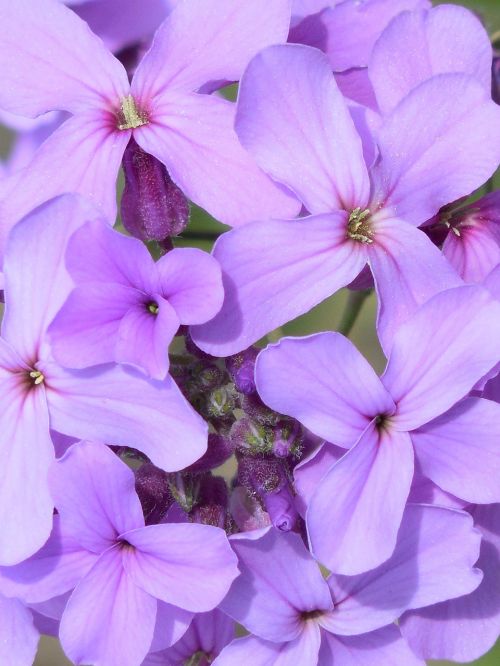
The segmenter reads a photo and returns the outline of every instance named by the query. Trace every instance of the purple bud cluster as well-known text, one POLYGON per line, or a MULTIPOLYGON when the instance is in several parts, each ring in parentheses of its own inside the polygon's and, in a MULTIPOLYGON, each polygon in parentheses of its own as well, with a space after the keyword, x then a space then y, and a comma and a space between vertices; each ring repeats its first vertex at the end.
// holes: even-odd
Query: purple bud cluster
POLYGON ((94 666, 424 666, 428 659, 470 663, 492 649, 500 634, 500 194, 494 180, 500 161, 500 58, 496 31, 490 37, 480 17, 458 5, 409 0, 0 0, 0 118, 14 138, 8 155, 0 164, 0 288, 2 295, 0 350, 0 666, 33 666, 41 635, 56 637, 70 663, 94 666), (360 333, 359 310, 376 301, 375 333, 387 365, 377 373, 348 336, 360 333), (347 307, 335 331, 298 318, 345 287, 347 307), (214 219, 216 241, 210 253, 199 248, 212 234, 197 227, 196 206, 214 219), (287 333, 312 329, 312 334, 295 338, 287 333))

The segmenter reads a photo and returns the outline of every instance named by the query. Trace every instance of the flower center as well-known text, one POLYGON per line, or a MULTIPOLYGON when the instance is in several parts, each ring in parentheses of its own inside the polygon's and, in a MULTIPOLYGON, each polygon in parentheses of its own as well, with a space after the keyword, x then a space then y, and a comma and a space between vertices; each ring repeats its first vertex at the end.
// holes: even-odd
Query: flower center
POLYGON ((301 612, 301 619, 305 621, 309 620, 313 620, 318 618, 323 615, 325 611, 315 609, 317 610, 305 611, 301 612))
POLYGON ((184 666, 201 666, 206 663, 211 663, 211 659, 204 651, 199 651, 195 653, 184 662, 184 666))
POLYGON ((117 119, 118 121, 117 128, 120 130, 125 130, 134 129, 144 125, 148 124, 149 120, 146 114, 141 110, 137 108, 135 101, 131 94, 121 99, 121 104, 117 119))
POLYGON ((373 243, 373 232, 371 227, 370 212, 368 209, 362 210, 358 207, 351 212, 349 216, 347 228, 347 237, 358 242, 365 243, 373 243))
POLYGON ((147 304, 147 308, 148 312, 154 315, 158 314, 159 308, 158 304, 156 302, 152 301, 147 304))
POLYGON ((31 384, 37 386, 43 383, 45 378, 42 372, 41 372, 37 370, 34 370, 29 372, 29 377, 31 381, 31 384))

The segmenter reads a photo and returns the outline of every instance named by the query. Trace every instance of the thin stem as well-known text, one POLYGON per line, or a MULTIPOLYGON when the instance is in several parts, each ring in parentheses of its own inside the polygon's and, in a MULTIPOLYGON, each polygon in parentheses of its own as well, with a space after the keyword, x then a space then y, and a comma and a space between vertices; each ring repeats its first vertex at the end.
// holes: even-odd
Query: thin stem
POLYGON ((365 301, 372 291, 369 288, 368 290, 356 291, 349 291, 348 299, 338 328, 339 332, 346 336, 348 336, 352 329, 362 308, 365 301))
POLYGON ((214 241, 218 239, 222 232, 208 232, 184 231, 181 235, 177 236, 181 239, 201 240, 214 241))

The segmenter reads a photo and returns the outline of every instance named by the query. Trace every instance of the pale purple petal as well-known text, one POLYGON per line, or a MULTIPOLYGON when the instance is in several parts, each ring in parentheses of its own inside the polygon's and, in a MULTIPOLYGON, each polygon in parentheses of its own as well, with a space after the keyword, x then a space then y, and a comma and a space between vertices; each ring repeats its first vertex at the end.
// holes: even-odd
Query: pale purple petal
POLYGON ((425 663, 414 655, 402 637, 397 627, 393 625, 359 636, 337 636, 323 631, 322 642, 317 666, 330 666, 335 663, 344 666, 425 666, 425 663))
POLYGON ((32 613, 19 600, 5 598, 0 593, 0 663, 12 666, 33 666, 38 644, 39 634, 33 625, 32 613))
POLYGON ((253 155, 261 167, 275 179, 291 188, 311 213, 325 213, 336 209, 362 207, 367 204, 369 192, 368 174, 363 157, 361 141, 356 131, 345 101, 336 84, 326 57, 317 50, 302 45, 281 45, 268 48, 255 57, 247 69, 240 84, 236 122, 236 130, 242 143, 253 155))
POLYGON ((50 364, 47 372, 50 376, 50 388, 48 398, 51 417, 51 426, 57 431, 85 439, 91 439, 139 449, 147 455, 153 463, 167 471, 182 469, 200 458, 207 446, 207 426, 186 401, 173 381, 169 376, 162 382, 147 379, 135 370, 121 367, 98 366, 93 369, 69 371, 50 364))
POLYGON ((345 452, 345 450, 330 443, 323 443, 320 447, 309 456, 302 460, 293 470, 294 484, 297 495, 295 499, 297 508, 302 517, 305 517, 307 507, 320 482, 335 462, 339 460, 345 452))
POLYGON ((374 86, 379 106, 383 114, 391 112, 404 97, 417 85, 437 74, 448 73, 463 73, 474 77, 481 84, 489 96, 491 92, 491 72, 492 50, 488 34, 480 20, 474 13, 462 7, 448 5, 427 11, 405 12, 394 18, 375 45, 369 64, 370 78, 374 86))
POLYGON ((470 398, 459 403, 441 416, 411 433, 416 455, 423 473, 431 479, 444 490, 471 503, 487 503, 500 502, 500 405, 489 400, 470 398))
POLYGON ((124 559, 124 565, 127 572, 137 585, 156 598, 190 611, 201 612, 211 610, 219 604, 227 593, 232 582, 238 574, 237 561, 223 530, 208 525, 194 524, 163 524, 149 526, 123 534, 122 538, 135 547, 124 559))
POLYGON ((100 115, 94 111, 68 119, 40 147, 27 167, 14 175, 2 186, 7 189, 2 195, 0 210, 2 217, 2 228, 0 236, 0 249, 3 253, 7 233, 18 221, 36 207, 52 198, 68 192, 81 194, 91 201, 108 223, 114 224, 116 213, 116 180, 124 150, 129 139, 128 132, 116 132, 109 128, 100 115))
POLYGON ((135 490, 135 478, 132 470, 113 453, 106 445, 95 442, 81 442, 72 446, 63 457, 56 462, 49 473, 50 489, 58 512, 62 516, 64 532, 70 535, 84 548, 95 553, 100 553, 114 544, 120 533, 144 526, 144 518, 140 502, 135 490))
POLYGON ((122 563, 122 551, 115 547, 106 551, 76 588, 68 601, 60 626, 60 640, 65 653, 74 663, 101 666, 116 664, 123 666, 137 666, 146 656, 152 641, 155 624, 157 601, 134 583, 124 569, 122 563))
POLYGON ((422 505, 407 505, 398 535, 396 547, 391 557, 379 567, 357 576, 343 576, 333 575, 328 579, 335 604, 335 611, 319 621, 329 631, 340 634, 351 635, 374 630, 396 620, 404 610, 423 607, 443 600, 462 596, 476 589, 481 582, 482 572, 472 567, 479 557, 480 533, 474 529, 470 515, 464 512, 438 507, 422 505))
POLYGON ((168 253, 157 262, 157 269, 159 276, 159 291, 175 310, 182 324, 201 324, 209 320, 219 311, 222 304, 224 295, 222 283, 221 270, 215 259, 206 253, 196 248, 176 248, 168 253))
POLYGON ((0 442, 0 457, 2 461, 0 470, 0 564, 9 565, 18 563, 37 551, 45 542, 49 536, 52 524, 53 503, 48 490, 47 472, 54 459, 54 453, 49 431, 49 418, 45 390, 42 385, 28 389, 26 385, 30 378, 12 374, 0 379, 0 429, 2 434, 0 442))
POLYGON ((373 175, 375 181, 373 203, 389 208, 395 216, 417 225, 432 217, 443 205, 468 195, 494 173, 500 160, 500 107, 493 102, 480 83, 468 76, 459 74, 439 74, 414 88, 386 118, 378 137, 381 160, 373 175))
POLYGON ((98 221, 94 221, 84 226, 72 236, 68 244, 66 259, 67 269, 76 284, 95 282, 115 284, 136 288, 147 292, 151 290, 157 291, 158 285, 154 277, 154 262, 145 245, 137 239, 126 236, 112 229, 98 221))
POLYGON ((401 219, 387 218, 374 224, 374 243, 369 246, 369 263, 374 277, 378 298, 377 331, 384 351, 388 354, 395 334, 399 327, 414 314, 417 309, 430 298, 441 291, 463 284, 461 279, 440 251, 424 233, 401 219))
POLYGON ((260 353, 256 363, 255 375, 258 393, 263 401, 275 411, 291 416, 299 421, 315 434, 331 443, 347 448, 354 444, 376 415, 395 412, 394 403, 370 365, 350 341, 339 333, 322 333, 302 338, 285 338, 260 353), (363 391, 359 392, 359 385, 363 385, 363 391))
MULTIPOLYGON (((370 110, 377 111, 378 109, 373 88, 370 81, 367 67, 361 68, 354 68, 341 72, 334 73, 335 80, 339 89, 345 97, 365 107, 370 110)), ((370 161, 366 165, 371 166, 370 161)))
POLYGON ((410 437, 405 433, 379 429, 372 423, 354 446, 326 474, 310 501, 306 517, 307 527, 312 551, 317 559, 332 571, 349 575, 358 574, 379 565, 393 553, 413 474, 413 452, 410 437))
POLYGON ((442 292, 431 299, 396 332, 387 367, 382 380, 398 406, 397 416, 393 417, 395 428, 408 430, 415 429, 443 413, 469 392, 477 381, 496 365, 499 359, 498 340, 500 336, 500 303, 494 301, 486 290, 475 286, 464 286, 442 292))
MULTIPOLYGON (((193 617, 197 617, 192 613, 158 600, 157 605, 157 611, 154 635, 150 648, 150 652, 157 652, 169 647, 181 639, 192 624, 193 617)), ((146 660, 145 664, 149 663, 146 660)))
POLYGON ((178 329, 180 323, 174 308, 164 299, 158 295, 154 295, 150 300, 158 309, 156 313, 152 313, 148 308, 148 299, 143 297, 142 301, 133 305, 123 317, 118 328, 114 357, 115 362, 132 364, 140 369, 146 370, 149 375, 156 379, 163 379, 167 374, 169 365, 168 348, 178 329))
POLYGON ((448 260, 467 283, 481 283, 494 268, 500 265, 500 219, 492 221, 481 219, 482 215, 480 211, 477 221, 473 220, 471 224, 461 225, 451 228, 443 244, 442 251, 448 260), (454 228, 458 234, 454 233, 454 228))
POLYGON ((292 194, 274 182, 259 168, 250 154, 242 147, 234 130, 235 105, 217 96, 194 94, 171 94, 157 104, 150 123, 134 132, 134 138, 143 150, 153 155, 166 166, 172 179, 193 202, 204 208, 220 222, 234 226, 238 226, 250 221, 275 217, 293 217, 299 212, 300 204, 292 194))
POLYGON ((72 590, 96 562, 97 555, 86 550, 79 543, 71 534, 71 530, 65 529, 59 515, 55 515, 52 532, 48 540, 38 552, 23 562, 14 566, 0 568, 0 590, 3 594, 21 599, 25 602, 30 604, 44 602, 72 590))
POLYGON ((136 289, 119 284, 105 284, 94 282, 77 287, 72 291, 50 326, 48 332, 52 355, 59 364, 71 368, 82 368, 103 363, 115 361, 115 352, 121 321, 128 311, 144 302, 144 295, 136 289))
POLYGON ((238 81, 249 60, 259 51, 268 45, 286 41, 290 18, 289 0, 274 0, 272 4, 265 0, 254 0, 250 3, 245 0, 191 0, 187 3, 179 2, 156 33, 152 47, 141 63, 134 77, 133 90, 142 97, 155 98, 170 88, 192 91, 211 81, 238 81))
POLYGON ((6 110, 21 115, 35 117, 47 111, 63 109, 74 113, 91 108, 113 108, 128 92, 128 83, 125 69, 104 46, 101 41, 76 14, 55 1, 35 2, 28 0, 17 0, 14 4, 7 0, 1 0, 0 9, 2 20, 0 26, 0 39, 2 46, 0 57, 3 84, 0 93, 0 106, 6 110))
MULTIPOLYGON (((490 649, 496 641, 500 632, 500 598, 498 594, 500 587, 500 554, 498 541, 483 532, 483 540, 481 546, 481 555, 476 565, 485 573, 483 580, 478 588, 470 594, 413 612, 406 613, 400 623, 402 633, 416 654, 426 659, 443 658, 461 662, 468 662, 478 658, 490 649)), ((499 505, 483 507, 483 511, 500 516, 499 505)))
POLYGON ((317 564, 307 550, 299 536, 290 532, 285 534, 273 529, 264 532, 260 538, 250 537, 246 539, 244 534, 230 540, 237 555, 241 574, 234 582, 229 593, 220 606, 222 610, 253 633, 262 638, 276 642, 289 641, 298 637, 303 629, 304 622, 301 616, 302 612, 321 610, 329 611, 333 608, 329 590, 317 564))
POLYGON ((221 310, 211 322, 191 329, 193 338, 200 348, 216 356, 224 356, 241 351, 270 331, 302 314, 350 282, 359 274, 366 262, 365 248, 358 243, 349 243, 346 239, 347 216, 344 212, 330 215, 318 216, 291 221, 273 221, 253 223, 225 234, 215 243, 214 256, 222 266, 225 300, 221 310))
POLYGON ((38 359, 41 343, 47 327, 67 297, 72 285, 64 265, 64 255, 70 235, 88 219, 96 218, 99 214, 89 203, 77 196, 65 195, 49 202, 32 213, 15 228, 10 235, 5 258, 4 274, 5 278, 6 306, 2 326, 2 336, 13 345, 25 361, 33 363, 38 359))
POLYGON ((213 666, 232 666, 239 663, 244 664, 250 654, 252 666, 283 666, 312 665, 317 663, 321 639, 320 628, 313 622, 308 622, 303 625, 301 633, 294 639, 288 642, 274 643, 251 636, 234 641, 226 647, 215 661, 213 666))

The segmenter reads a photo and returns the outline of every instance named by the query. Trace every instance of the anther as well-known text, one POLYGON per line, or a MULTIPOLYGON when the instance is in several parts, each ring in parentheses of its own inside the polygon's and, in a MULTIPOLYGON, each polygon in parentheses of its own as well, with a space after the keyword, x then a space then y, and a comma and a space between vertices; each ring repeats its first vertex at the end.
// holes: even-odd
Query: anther
POLYGON ((135 101, 131 94, 121 99, 121 106, 120 111, 118 114, 118 129, 123 130, 134 129, 149 123, 147 116, 137 108, 135 101))
POLYGON ((29 374, 30 378, 34 379, 33 383, 34 385, 38 385, 44 382, 44 375, 39 371, 31 371, 29 374))
POLYGON ((370 211, 366 209, 362 211, 361 208, 357 207, 350 213, 347 228, 347 236, 353 240, 360 242, 369 244, 373 242, 373 233, 371 229, 370 219, 370 211))

